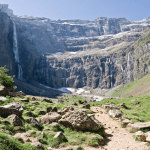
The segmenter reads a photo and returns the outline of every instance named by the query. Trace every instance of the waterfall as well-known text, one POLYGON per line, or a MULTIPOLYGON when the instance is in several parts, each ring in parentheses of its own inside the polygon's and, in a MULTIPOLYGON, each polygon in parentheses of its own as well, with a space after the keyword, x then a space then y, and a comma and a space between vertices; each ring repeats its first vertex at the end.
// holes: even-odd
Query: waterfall
POLYGON ((128 53, 128 57, 127 66, 127 82, 130 82, 131 71, 130 68, 130 53, 128 53))
POLYGON ((18 45, 17 37, 16 26, 16 25, 13 21, 13 49, 15 61, 17 63, 18 67, 18 79, 23 81, 23 77, 22 68, 19 61, 18 45))
POLYGON ((109 70, 110 80, 110 88, 113 88, 113 71, 112 73, 113 69, 112 63, 109 57, 108 59, 107 57, 106 62, 109 66, 109 70))

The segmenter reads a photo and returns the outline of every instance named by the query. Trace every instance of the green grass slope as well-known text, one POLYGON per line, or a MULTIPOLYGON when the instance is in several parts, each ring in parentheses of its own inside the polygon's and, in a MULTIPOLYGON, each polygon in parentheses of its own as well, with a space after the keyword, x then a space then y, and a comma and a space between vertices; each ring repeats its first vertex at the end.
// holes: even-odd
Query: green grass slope
POLYGON ((117 97, 122 96, 120 97, 133 96, 139 96, 150 95, 150 74, 148 74, 142 78, 138 80, 135 80, 135 81, 124 86, 122 86, 116 89, 112 90, 111 95, 113 97, 117 97))

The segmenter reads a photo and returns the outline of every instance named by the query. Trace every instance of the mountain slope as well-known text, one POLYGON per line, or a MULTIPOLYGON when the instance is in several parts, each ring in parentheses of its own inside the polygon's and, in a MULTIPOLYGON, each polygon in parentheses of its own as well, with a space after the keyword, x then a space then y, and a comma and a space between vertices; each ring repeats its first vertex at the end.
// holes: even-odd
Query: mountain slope
POLYGON ((133 96, 139 96, 150 95, 150 74, 147 74, 147 75, 138 80, 136 80, 126 85, 121 85, 123 86, 114 89, 110 92, 108 93, 112 93, 109 95, 115 97, 122 96, 120 97, 133 96))

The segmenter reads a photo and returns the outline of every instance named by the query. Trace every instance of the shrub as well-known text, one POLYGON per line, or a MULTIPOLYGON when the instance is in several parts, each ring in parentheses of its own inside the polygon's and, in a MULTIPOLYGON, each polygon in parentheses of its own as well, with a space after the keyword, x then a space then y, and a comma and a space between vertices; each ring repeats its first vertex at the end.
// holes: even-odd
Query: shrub
POLYGON ((5 86, 6 87, 10 87, 17 88, 15 87, 14 86, 13 81, 14 83, 13 79, 14 75, 13 77, 9 76, 8 75, 8 69, 7 69, 4 67, 0 67, 0 84, 5 86))

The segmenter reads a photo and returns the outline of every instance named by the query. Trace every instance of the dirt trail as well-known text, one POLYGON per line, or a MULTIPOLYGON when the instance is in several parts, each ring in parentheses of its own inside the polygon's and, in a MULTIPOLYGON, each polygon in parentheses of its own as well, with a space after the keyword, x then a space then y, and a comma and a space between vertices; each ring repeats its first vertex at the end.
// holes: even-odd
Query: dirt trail
MULTIPOLYGON (((150 150, 146 145, 146 142, 141 142, 141 143, 134 140, 133 135, 135 134, 127 132, 127 129, 121 127, 121 123, 109 117, 109 114, 101 113, 99 112, 104 112, 106 111, 101 108, 97 107, 92 107, 91 110, 95 112, 95 118, 104 124, 105 124, 104 127, 108 129, 104 130, 106 131, 108 135, 109 135, 107 139, 105 139, 105 145, 103 147, 96 149, 102 150, 150 150)), ((93 148, 85 147, 85 150, 93 150, 97 148, 93 148)))

